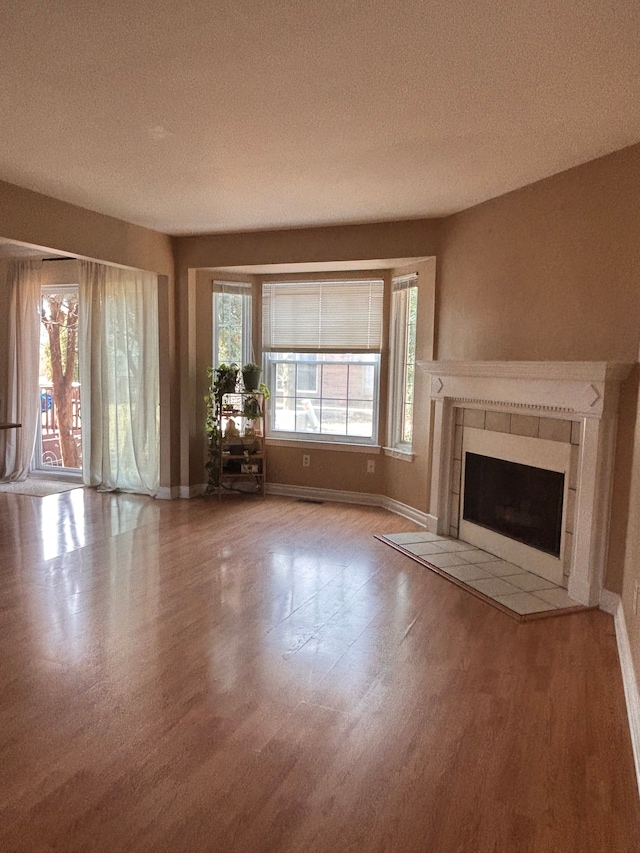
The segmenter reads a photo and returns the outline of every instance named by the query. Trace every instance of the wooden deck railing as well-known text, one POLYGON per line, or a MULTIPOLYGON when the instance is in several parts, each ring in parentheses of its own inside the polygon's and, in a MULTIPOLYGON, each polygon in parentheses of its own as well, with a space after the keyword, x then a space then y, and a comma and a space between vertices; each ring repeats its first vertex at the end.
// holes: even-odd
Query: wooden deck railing
MULTIPOLYGON (((58 433, 58 428, 53 390, 52 384, 40 385, 41 415, 42 432, 43 436, 51 436, 58 433)), ((81 429, 81 401, 80 388, 79 384, 74 384, 72 390, 72 432, 79 433, 81 429)))

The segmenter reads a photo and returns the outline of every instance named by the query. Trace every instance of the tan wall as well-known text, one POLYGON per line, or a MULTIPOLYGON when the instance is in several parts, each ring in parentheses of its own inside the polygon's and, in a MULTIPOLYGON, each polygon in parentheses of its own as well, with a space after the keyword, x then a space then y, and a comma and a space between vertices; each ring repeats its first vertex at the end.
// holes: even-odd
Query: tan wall
POLYGON ((79 207, 0 181, 0 237, 80 257, 148 270, 173 277, 173 258, 170 238, 166 235, 79 207))
POLYGON ((636 364, 628 381, 622 384, 620 399, 618 430, 616 442, 617 447, 614 474, 614 487, 612 495, 611 518, 609 537, 609 553, 606 580, 606 588, 618 594, 622 593, 629 531, 629 516, 630 498, 632 471, 631 462, 634 452, 636 412, 637 408, 640 373, 636 364))
MULTIPOLYGON (((161 289, 160 334, 161 356, 161 485, 166 487, 179 482, 179 407, 174 265, 171 237, 88 210, 0 181, 0 237, 41 249, 114 264, 153 271, 159 274, 161 289)), ((55 262, 60 265, 54 276, 66 273, 63 262, 55 262)), ((6 288, 1 287, 0 304, 5 297, 6 288)), ((0 368, 3 359, 0 345, 0 368)))
POLYGON ((483 204, 445 220, 438 276, 438 324, 439 358, 459 360, 523 359, 542 360, 606 360, 635 361, 638 352, 640 307, 640 145, 574 169, 483 204))
POLYGON ((384 490, 384 458, 379 454, 374 454, 324 449, 319 443, 303 448, 291 448, 269 443, 267 449, 268 466, 267 471, 267 482, 272 483, 372 494, 382 494, 384 490), (310 455, 310 468, 302 468, 302 453, 310 455), (375 472, 369 475, 366 470, 369 458, 375 461, 375 472))
POLYGON ((441 220, 422 219, 395 222, 256 232, 249 232, 173 238, 177 270, 183 274, 187 268, 205 268, 273 264, 325 262, 430 256, 436 254, 441 220))
POLYGON ((6 276, 7 272, 5 263, 0 262, 0 422, 6 421, 7 384, 8 378, 8 325, 9 293, 6 280, 6 276))
POLYGON ((631 469, 631 478, 627 519, 626 544, 622 582, 622 599, 632 655, 634 660, 636 675, 640 680, 640 613, 638 609, 640 605, 638 587, 640 583, 640 418, 637 417, 634 432, 634 448, 632 456, 624 460, 627 467, 631 469))
MULTIPOLYGON (((640 331, 640 146, 635 146, 483 204, 445 220, 437 276, 437 335, 439 359, 459 360, 599 360, 636 362, 640 331)), ((640 578, 640 425, 636 423, 637 382, 635 375, 623 388, 614 485, 614 513, 606 586, 622 594, 626 617, 632 633, 636 666, 640 672, 640 619, 632 613, 635 587, 640 578)))
MULTIPOLYGON (((431 422, 432 408, 429 396, 429 375, 419 368, 416 372, 414 394, 414 432, 412 446, 413 458, 411 462, 389 456, 384 457, 384 475, 383 492, 386 496, 424 512, 429 510, 429 489, 431 470, 431 422)), ((416 358, 417 362, 430 361, 434 358, 435 291, 436 261, 432 258, 415 266, 394 270, 394 276, 414 271, 418 273, 418 320, 416 332, 416 358)))

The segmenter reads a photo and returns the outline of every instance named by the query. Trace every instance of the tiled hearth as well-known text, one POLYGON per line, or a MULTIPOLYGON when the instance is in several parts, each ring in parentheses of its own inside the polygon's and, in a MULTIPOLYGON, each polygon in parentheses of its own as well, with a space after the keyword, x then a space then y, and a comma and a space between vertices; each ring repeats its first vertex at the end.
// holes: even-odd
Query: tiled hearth
POLYGON ((462 587, 515 616, 552 615, 584 608, 567 594, 566 590, 549 581, 456 538, 420 531, 407 533, 389 534, 379 538, 428 568, 446 577, 462 587))

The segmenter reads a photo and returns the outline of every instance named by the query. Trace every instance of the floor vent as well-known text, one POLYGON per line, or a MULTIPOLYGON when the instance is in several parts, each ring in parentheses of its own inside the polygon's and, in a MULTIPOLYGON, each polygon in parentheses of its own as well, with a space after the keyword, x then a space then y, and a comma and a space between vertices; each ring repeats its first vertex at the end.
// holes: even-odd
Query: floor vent
POLYGON ((316 504, 320 505, 324 504, 324 501, 320 499, 310 498, 298 498, 296 502, 311 504, 316 504))

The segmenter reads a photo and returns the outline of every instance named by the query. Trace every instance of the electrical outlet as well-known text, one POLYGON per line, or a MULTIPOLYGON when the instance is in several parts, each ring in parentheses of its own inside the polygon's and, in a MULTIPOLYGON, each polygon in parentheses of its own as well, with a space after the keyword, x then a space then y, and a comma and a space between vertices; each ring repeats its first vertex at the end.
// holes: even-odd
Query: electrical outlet
POLYGON ((310 455, 308 454, 303 454, 302 457, 302 465, 305 469, 310 467, 310 455))
POLYGON ((367 466, 366 471, 369 475, 375 473, 375 459, 368 459, 367 462, 367 466))

